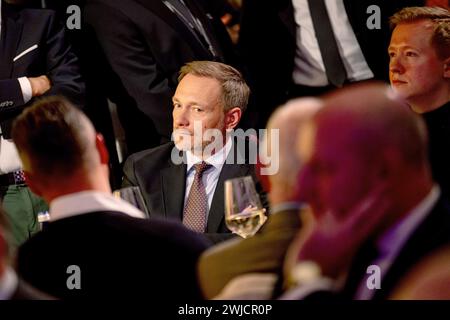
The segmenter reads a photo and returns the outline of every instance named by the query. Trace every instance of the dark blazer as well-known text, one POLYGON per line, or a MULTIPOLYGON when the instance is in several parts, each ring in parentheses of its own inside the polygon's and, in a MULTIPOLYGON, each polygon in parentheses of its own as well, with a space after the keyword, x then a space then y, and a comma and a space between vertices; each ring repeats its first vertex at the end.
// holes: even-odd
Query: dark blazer
MULTIPOLYGON (((294 18, 294 11, 291 0, 268 1, 252 0, 244 0, 243 5, 239 44, 239 52, 245 65, 247 66, 255 100, 261 118, 260 125, 264 125, 274 108, 285 101, 287 97, 287 92, 292 83, 292 74, 294 66, 294 60, 296 49, 296 24, 294 18)), ((388 24, 388 18, 400 8, 410 5, 419 5, 424 1, 412 0, 344 0, 346 12, 364 56, 376 79, 383 80, 388 80, 388 58, 387 49, 390 38, 390 30, 388 24), (366 23, 371 14, 367 13, 367 8, 371 5, 378 5, 381 10, 381 29, 368 29, 366 23)))
POLYGON ((160 145, 161 140, 165 142, 169 141, 172 130, 172 104, 171 99, 176 88, 179 69, 186 63, 195 60, 216 60, 230 64, 235 64, 235 57, 230 39, 220 20, 199 5, 209 2, 201 0, 185 0, 193 14, 200 19, 218 56, 214 58, 210 52, 181 20, 165 6, 162 0, 88 0, 84 10, 87 24, 92 27, 107 59, 113 71, 118 77, 123 92, 111 96, 112 100, 117 103, 119 116, 124 127, 128 142, 136 144, 135 140, 140 141, 139 150, 130 150, 134 152, 160 145))
POLYGON ((18 273, 26 281, 38 289, 62 299, 133 299, 182 301, 199 300, 201 296, 196 279, 196 265, 198 257, 208 245, 204 237, 188 230, 178 223, 155 219, 147 220, 133 218, 119 212, 92 212, 51 222, 45 229, 34 236, 18 250, 18 273), (77 265, 80 269, 81 290, 67 288, 67 283, 73 272, 68 272, 68 266, 77 265))
POLYGON ((267 221, 254 237, 246 239, 232 239, 210 248, 201 255, 198 266, 199 273, 199 281, 206 299, 212 298, 219 294, 228 282, 237 276, 249 273, 281 273, 287 250, 293 239, 300 229, 301 225, 300 214, 298 210, 281 211, 269 216, 267 221))
MULTIPOLYGON (((124 167, 124 179, 123 186, 139 186, 142 191, 144 199, 147 205, 151 217, 160 216, 181 221, 183 216, 186 178, 186 164, 174 164, 171 160, 171 152, 176 146, 171 142, 158 147, 131 155, 127 160, 124 167)), ((206 233, 230 233, 225 224, 224 213, 224 184, 225 180, 233 178, 251 175, 254 179, 257 190, 260 194, 263 205, 267 208, 267 201, 266 194, 262 192, 262 188, 255 175, 254 164, 249 164, 248 157, 245 164, 229 164, 225 163, 220 174, 209 212, 206 233)), ((233 144, 234 152, 230 152, 230 155, 244 155, 244 153, 238 150, 236 142, 233 144)))
POLYGON ((421 115, 425 121, 428 129, 429 149, 429 158, 434 179, 439 183, 445 195, 449 198, 450 192, 450 102, 447 102, 446 104, 432 111, 424 113, 421 115))
MULTIPOLYGON (((417 228, 400 251, 389 269, 382 280, 381 285, 381 289, 377 290, 374 297, 375 300, 387 299, 409 270, 429 254, 443 245, 450 243, 450 203, 442 196, 441 196, 429 215, 425 219, 417 228)), ((364 273, 371 262, 363 263, 359 263, 358 256, 364 256, 368 252, 361 249, 349 272, 347 283, 343 291, 343 296, 351 299, 354 295, 361 278, 361 269, 364 273)))
POLYGON ((9 138, 11 122, 22 110, 25 106, 22 93, 18 80, 19 77, 34 77, 47 74, 53 86, 45 95, 64 95, 76 104, 82 104, 84 97, 84 84, 80 76, 77 57, 73 53, 64 36, 64 26, 57 20, 53 11, 36 9, 26 9, 19 6, 10 5, 2 1, 2 20, 0 52, 0 124, 4 136, 9 138), (14 61, 14 59, 26 50, 32 48, 34 44, 38 46, 14 61))

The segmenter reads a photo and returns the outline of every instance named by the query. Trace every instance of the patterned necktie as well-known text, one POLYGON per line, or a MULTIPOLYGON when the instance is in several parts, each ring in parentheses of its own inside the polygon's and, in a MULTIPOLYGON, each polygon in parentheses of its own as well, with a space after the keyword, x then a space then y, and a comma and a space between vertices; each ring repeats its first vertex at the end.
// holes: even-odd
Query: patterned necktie
POLYGON ((193 181, 184 209, 183 220, 183 224, 188 228, 194 231, 202 233, 205 232, 206 226, 206 216, 208 209, 208 201, 205 188, 202 179, 203 173, 212 166, 206 162, 202 162, 194 165, 195 171, 194 181, 193 181))
POLYGON ((313 24, 322 58, 324 63, 326 74, 328 79, 331 84, 337 87, 342 87, 347 77, 346 70, 340 55, 336 39, 334 35, 329 16, 325 4, 324 0, 308 0, 308 3, 313 24))

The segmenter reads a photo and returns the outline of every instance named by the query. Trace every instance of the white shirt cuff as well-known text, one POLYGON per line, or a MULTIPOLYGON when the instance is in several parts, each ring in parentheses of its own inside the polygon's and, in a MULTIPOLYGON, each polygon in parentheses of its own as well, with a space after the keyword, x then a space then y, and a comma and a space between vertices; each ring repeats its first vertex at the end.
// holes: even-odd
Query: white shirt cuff
POLYGON ((32 89, 31 84, 27 77, 20 77, 22 78, 18 78, 18 79, 22 92, 24 103, 26 103, 31 100, 32 96, 32 89))

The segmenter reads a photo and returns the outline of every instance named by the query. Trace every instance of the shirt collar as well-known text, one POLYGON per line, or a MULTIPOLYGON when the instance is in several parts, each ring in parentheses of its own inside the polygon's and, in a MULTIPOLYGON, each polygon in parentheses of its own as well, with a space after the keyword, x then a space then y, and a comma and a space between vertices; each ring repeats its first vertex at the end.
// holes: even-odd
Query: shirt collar
POLYGON ((92 212, 105 211, 116 211, 121 212, 136 218, 144 218, 145 214, 127 202, 110 194, 96 191, 84 191, 66 195, 54 199, 50 204, 50 213, 51 221, 53 221, 78 215, 92 212))
POLYGON ((379 239, 376 244, 380 253, 384 255, 394 255, 402 248, 404 244, 415 230, 422 222, 431 211, 438 200, 441 193, 440 189, 438 185, 434 185, 432 189, 422 201, 411 210, 407 215, 388 230, 379 239))
POLYGON ((230 151, 232 147, 232 139, 227 137, 227 141, 224 147, 214 154, 206 159, 203 160, 192 153, 190 150, 186 151, 187 167, 187 172, 189 172, 194 165, 203 161, 213 166, 217 169, 221 169, 227 158, 230 151))
POLYGON ((14 294, 17 289, 18 285, 18 279, 17 275, 14 271, 14 270, 9 267, 6 267, 6 269, 3 275, 0 279, 0 300, 9 300, 14 294))

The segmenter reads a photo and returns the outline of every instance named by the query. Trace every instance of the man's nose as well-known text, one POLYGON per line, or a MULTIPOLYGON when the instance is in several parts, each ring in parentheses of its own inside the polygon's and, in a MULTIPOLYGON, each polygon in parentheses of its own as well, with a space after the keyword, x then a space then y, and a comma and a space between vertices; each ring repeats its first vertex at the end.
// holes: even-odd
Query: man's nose
POLYGON ((178 127, 184 127, 189 126, 189 113, 188 109, 183 107, 178 107, 180 108, 175 109, 173 113, 173 117, 175 126, 178 127))
POLYGON ((397 57, 391 57, 390 60, 389 67, 389 71, 392 73, 400 73, 400 74, 404 72, 404 68, 402 62, 401 63, 401 58, 397 57))

